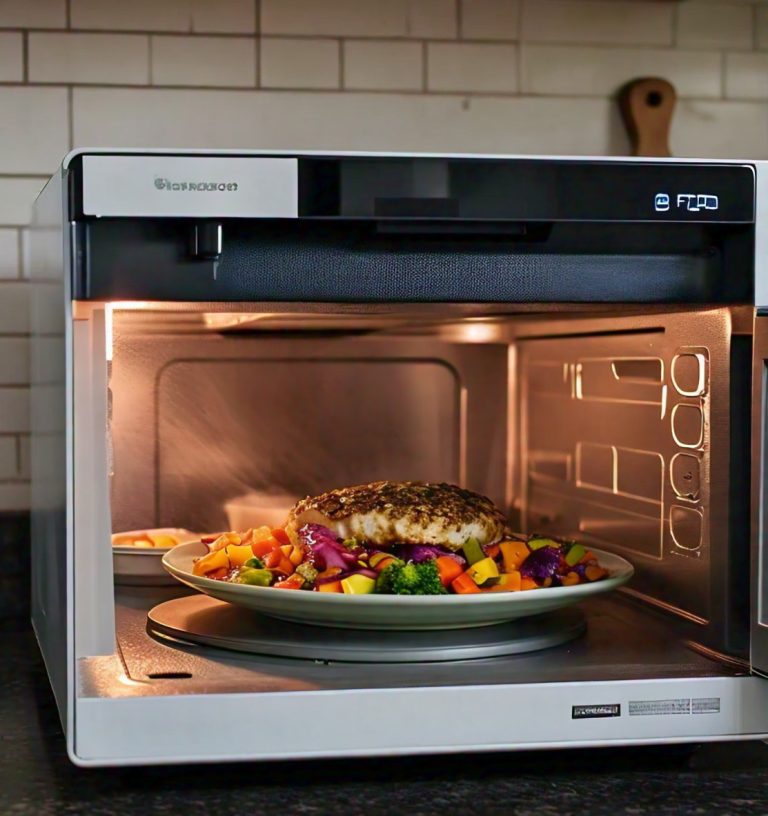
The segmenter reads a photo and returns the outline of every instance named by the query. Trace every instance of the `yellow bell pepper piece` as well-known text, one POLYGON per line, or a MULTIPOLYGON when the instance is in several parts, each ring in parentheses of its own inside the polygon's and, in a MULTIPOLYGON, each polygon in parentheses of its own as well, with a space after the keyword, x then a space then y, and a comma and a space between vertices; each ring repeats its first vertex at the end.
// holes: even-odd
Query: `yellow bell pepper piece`
POLYGON ((351 575, 341 581, 342 589, 345 594, 369 594, 373 592, 376 584, 376 580, 363 575, 351 575))
POLYGON ((253 557, 253 551, 249 545, 233 545, 235 544, 226 547, 224 551, 229 559, 230 567, 242 567, 249 559, 253 557))
POLYGON ((193 568, 193 574, 198 575, 205 575, 208 573, 221 568, 225 568, 229 569, 230 565, 229 559, 224 549, 210 552, 194 563, 193 568))
POLYGON ((485 584, 488 580, 499 577, 499 570, 494 560, 490 556, 476 562, 469 567, 467 571, 475 583, 479 586, 485 584))

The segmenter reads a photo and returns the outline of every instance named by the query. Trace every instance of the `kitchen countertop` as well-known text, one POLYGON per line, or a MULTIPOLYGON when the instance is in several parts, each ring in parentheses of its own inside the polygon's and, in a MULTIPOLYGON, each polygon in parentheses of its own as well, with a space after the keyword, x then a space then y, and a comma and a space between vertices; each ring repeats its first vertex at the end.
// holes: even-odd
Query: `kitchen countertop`
POLYGON ((280 763, 109 769, 78 769, 69 762, 47 678, 31 631, 12 631, 7 627, 0 635, 0 745, 0 813, 14 816, 87 813, 91 816, 138 813, 237 814, 258 813, 262 816, 305 814, 406 813, 410 816, 455 813, 559 816, 617 814, 636 816, 724 814, 759 814, 768 812, 768 746, 761 743, 730 743, 683 746, 403 758, 280 763))

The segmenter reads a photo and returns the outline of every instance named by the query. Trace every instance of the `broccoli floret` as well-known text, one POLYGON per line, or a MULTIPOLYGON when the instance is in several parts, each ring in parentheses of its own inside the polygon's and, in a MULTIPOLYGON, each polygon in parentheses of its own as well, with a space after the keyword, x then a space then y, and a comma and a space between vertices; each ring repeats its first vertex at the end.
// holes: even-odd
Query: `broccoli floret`
POLYGON ((446 594, 446 590, 441 583, 435 560, 430 559, 419 563, 410 562, 406 564, 399 562, 393 563, 384 569, 377 580, 376 592, 384 594, 419 595, 437 595, 446 594))

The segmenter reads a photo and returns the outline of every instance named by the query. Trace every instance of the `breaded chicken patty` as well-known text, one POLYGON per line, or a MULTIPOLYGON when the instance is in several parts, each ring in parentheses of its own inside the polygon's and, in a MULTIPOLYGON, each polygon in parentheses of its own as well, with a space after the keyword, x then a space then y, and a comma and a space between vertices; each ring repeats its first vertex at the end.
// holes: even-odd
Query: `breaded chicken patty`
POLYGON ((342 538, 354 538, 371 546, 386 548, 395 544, 437 545, 456 551, 471 537, 483 544, 491 544, 503 538, 506 527, 505 517, 489 498, 454 485, 442 483, 380 481, 332 490, 321 495, 300 500, 290 512, 286 526, 287 533, 295 539, 298 530, 306 523, 318 524, 328 527, 342 538))

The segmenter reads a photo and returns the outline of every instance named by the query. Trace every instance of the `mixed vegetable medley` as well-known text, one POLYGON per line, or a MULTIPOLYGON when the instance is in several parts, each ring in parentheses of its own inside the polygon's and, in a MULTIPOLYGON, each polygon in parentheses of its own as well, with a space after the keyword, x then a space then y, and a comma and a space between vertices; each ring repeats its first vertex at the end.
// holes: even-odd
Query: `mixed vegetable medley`
POLYGON ((511 536, 498 543, 483 546, 475 539, 469 539, 457 553, 439 546, 399 544, 385 551, 368 549, 355 539, 340 540, 328 527, 305 523, 294 540, 281 528, 258 527, 242 533, 230 532, 202 539, 210 551, 194 563, 193 574, 227 582, 275 588, 351 594, 435 595, 517 591, 594 582, 607 577, 608 571, 600 566, 595 555, 582 544, 540 536, 511 536))

